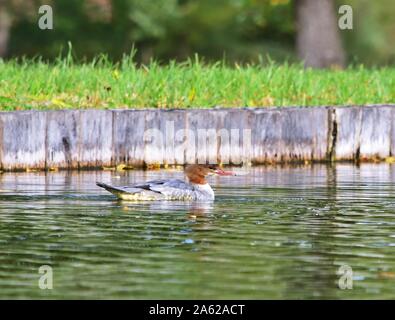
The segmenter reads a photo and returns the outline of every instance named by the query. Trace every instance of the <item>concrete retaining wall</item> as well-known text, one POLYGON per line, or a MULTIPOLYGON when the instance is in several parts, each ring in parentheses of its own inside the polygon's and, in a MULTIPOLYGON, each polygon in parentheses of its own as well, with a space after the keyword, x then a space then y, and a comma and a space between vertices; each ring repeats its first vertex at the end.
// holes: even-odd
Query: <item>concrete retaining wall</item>
POLYGON ((2 170, 46 169, 55 168, 84 168, 109 167, 121 164, 138 167, 146 165, 195 163, 255 164, 312 161, 354 160, 374 160, 392 157, 395 146, 394 116, 395 106, 340 107, 298 107, 286 108, 169 110, 96 110, 29 111, 0 113, 0 162, 2 170))

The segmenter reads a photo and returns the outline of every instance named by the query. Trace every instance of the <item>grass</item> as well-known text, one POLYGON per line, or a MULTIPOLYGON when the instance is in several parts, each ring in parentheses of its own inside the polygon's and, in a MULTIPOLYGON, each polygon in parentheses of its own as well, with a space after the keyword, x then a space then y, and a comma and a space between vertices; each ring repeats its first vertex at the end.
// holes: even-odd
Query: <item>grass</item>
POLYGON ((104 56, 88 63, 74 63, 71 57, 67 57, 50 64, 39 59, 31 60, 22 60, 0 61, 0 110, 55 109, 98 108, 102 109, 115 108, 209 108, 214 106, 233 107, 243 107, 288 106, 292 105, 309 106, 323 105, 378 104, 395 102, 395 68, 366 69, 362 65, 344 70, 319 70, 305 69, 299 65, 282 64, 230 66, 224 63, 204 64, 198 58, 182 63, 171 62, 165 66, 153 61, 148 65, 137 66, 131 57, 126 57, 117 64, 110 63, 104 56))

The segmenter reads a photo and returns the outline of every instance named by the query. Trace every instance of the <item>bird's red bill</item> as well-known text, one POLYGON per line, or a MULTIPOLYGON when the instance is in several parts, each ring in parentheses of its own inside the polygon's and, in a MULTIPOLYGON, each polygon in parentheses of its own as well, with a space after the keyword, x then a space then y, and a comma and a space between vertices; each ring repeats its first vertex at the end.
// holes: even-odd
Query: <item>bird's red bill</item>
POLYGON ((230 171, 226 171, 221 169, 217 169, 216 171, 215 169, 215 173, 222 176, 235 176, 236 174, 234 172, 230 171))

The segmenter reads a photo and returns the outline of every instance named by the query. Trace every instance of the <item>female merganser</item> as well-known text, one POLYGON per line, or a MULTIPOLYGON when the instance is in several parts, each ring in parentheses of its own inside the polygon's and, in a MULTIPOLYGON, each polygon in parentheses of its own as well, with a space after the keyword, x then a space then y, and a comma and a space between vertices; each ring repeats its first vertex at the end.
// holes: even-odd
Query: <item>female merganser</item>
POLYGON ((225 171, 215 166, 209 165, 188 165, 185 169, 185 174, 189 181, 187 182, 177 179, 166 179, 154 180, 143 183, 135 184, 131 186, 121 187, 117 187, 98 182, 97 185, 116 195, 119 199, 126 200, 214 200, 215 197, 214 192, 205 179, 207 175, 234 175, 236 174, 230 171, 225 171))

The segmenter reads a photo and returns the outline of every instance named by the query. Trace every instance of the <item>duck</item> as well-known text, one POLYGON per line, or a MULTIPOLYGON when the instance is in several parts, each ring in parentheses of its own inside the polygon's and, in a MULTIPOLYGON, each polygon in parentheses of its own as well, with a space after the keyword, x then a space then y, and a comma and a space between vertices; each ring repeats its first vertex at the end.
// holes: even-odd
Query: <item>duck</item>
POLYGON ((145 200, 149 201, 156 200, 178 200, 211 201, 215 199, 215 193, 207 181, 206 178, 213 175, 224 176, 230 176, 237 175, 231 171, 226 171, 214 165, 207 165, 193 164, 185 167, 184 171, 187 181, 185 181, 178 179, 164 179, 152 180, 145 182, 134 184, 130 186, 115 186, 107 184, 101 182, 97 182, 96 185, 108 191, 116 196, 119 200, 130 200, 134 201, 139 200, 145 200))

